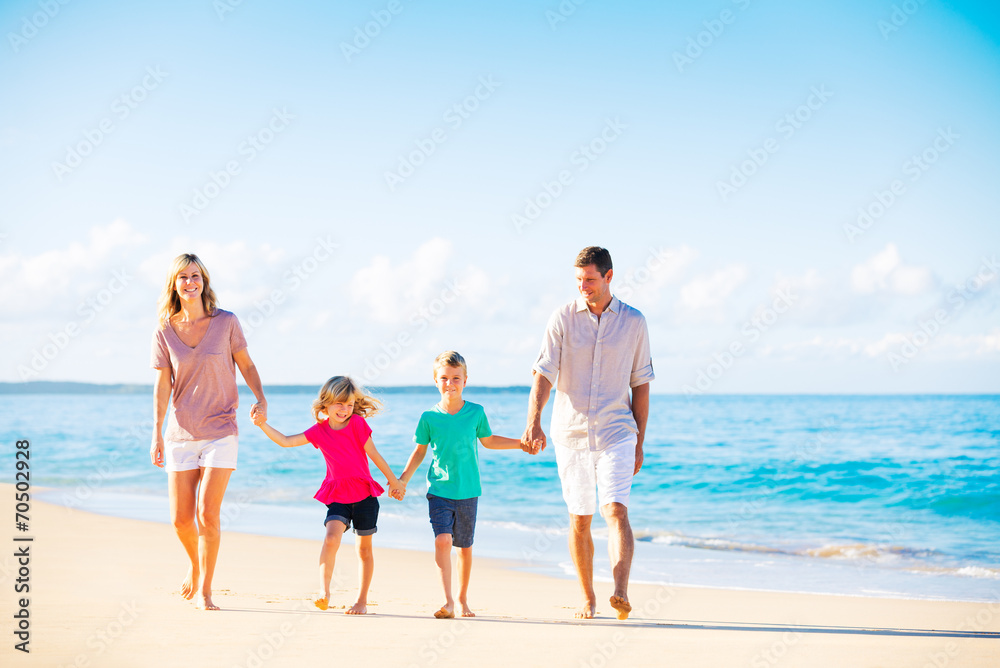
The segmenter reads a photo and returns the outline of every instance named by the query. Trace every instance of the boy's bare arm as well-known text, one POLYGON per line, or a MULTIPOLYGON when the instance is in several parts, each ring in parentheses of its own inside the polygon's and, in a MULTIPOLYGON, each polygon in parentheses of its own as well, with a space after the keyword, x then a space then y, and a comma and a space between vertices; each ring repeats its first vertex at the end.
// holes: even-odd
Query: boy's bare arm
POLYGON ((426 454, 428 444, 417 444, 414 449, 409 458, 406 466, 402 474, 399 478, 404 485, 407 484, 423 460, 426 454))
POLYGON ((527 452, 521 440, 495 435, 479 439, 482 445, 489 449, 505 450, 508 449, 521 449, 527 452))
POLYGON ((258 425, 271 440, 282 447, 295 447, 304 445, 309 442, 303 433, 290 436, 286 436, 269 425, 267 422, 261 421, 258 425))

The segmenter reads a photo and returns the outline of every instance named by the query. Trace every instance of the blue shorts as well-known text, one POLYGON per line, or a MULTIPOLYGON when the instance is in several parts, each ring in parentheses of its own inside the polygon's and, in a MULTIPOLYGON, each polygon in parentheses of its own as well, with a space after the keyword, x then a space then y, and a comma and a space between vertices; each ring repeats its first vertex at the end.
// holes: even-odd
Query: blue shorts
POLYGON ((429 511, 430 520, 435 536, 443 534, 451 534, 453 546, 460 548, 472 547, 477 514, 478 497, 457 500, 441 497, 428 493, 429 511))
POLYGON ((332 520, 337 520, 345 524, 349 528, 353 522, 355 534, 360 536, 373 535, 377 530, 377 519, 379 511, 379 502, 374 496, 370 496, 360 501, 347 504, 334 502, 327 505, 328 511, 324 524, 332 520))

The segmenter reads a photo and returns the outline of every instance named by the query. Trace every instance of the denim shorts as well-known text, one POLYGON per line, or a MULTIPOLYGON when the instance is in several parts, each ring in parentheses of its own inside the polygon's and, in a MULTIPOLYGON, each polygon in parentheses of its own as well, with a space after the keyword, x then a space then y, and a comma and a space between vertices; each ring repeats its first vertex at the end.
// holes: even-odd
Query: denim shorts
POLYGON ((373 535, 377 530, 377 519, 379 511, 379 502, 374 496, 370 496, 360 501, 347 504, 334 502, 327 505, 328 511, 324 524, 332 520, 337 520, 345 524, 349 528, 353 521, 354 533, 360 536, 373 535))
POLYGON ((459 548, 467 548, 472 546, 473 542, 477 513, 478 497, 457 500, 441 497, 428 493, 427 497, 429 504, 429 516, 435 536, 446 534, 452 534, 452 544, 459 548))

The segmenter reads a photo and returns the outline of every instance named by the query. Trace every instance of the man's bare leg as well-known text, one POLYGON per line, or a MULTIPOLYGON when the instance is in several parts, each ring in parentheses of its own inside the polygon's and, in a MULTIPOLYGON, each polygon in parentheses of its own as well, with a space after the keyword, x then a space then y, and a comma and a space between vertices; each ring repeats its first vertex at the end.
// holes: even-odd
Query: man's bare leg
POLYGON ((189 600, 194 597, 198 587, 200 575, 198 527, 196 521, 197 493, 200 471, 196 469, 191 471, 168 472, 168 486, 171 520, 177 535, 188 556, 190 563, 187 574, 181 585, 180 590, 183 597, 189 600))
POLYGON ((373 574, 374 564, 371 535, 360 536, 356 536, 356 548, 359 565, 359 592, 357 602, 345 612, 350 615, 358 615, 367 614, 367 598, 373 574))
POLYGON ((345 531, 347 527, 345 523, 339 520, 331 519, 326 524, 326 531, 320 554, 319 566, 320 588, 318 593, 313 602, 315 606, 321 610, 328 610, 331 593, 330 586, 335 567, 336 557, 345 531))
POLYGON ((451 560, 452 534, 448 533, 436 535, 435 542, 435 560, 439 570, 446 599, 446 604, 433 614, 437 618, 454 618, 454 600, 452 594, 452 567, 451 560))
POLYGON ((221 532, 220 520, 221 504, 233 469, 215 468, 203 468, 199 490, 198 512, 199 534, 198 548, 201 574, 200 590, 196 600, 196 607, 207 610, 219 610, 211 599, 213 578, 219 551, 221 532))
POLYGON ((609 601, 617 613, 618 620, 623 620, 627 618, 632 609, 627 594, 630 569, 634 551, 634 540, 628 517, 627 507, 619 503, 611 503, 602 506, 601 511, 608 525, 609 531, 608 549, 614 582, 614 593, 609 601))
POLYGON ((584 598, 584 602, 579 611, 575 613, 575 618, 582 619, 592 619, 596 613, 596 596, 593 586, 593 568, 594 546, 591 530, 592 515, 570 515, 569 549, 578 574, 579 581, 584 598))
POLYGON ((465 548, 458 548, 458 566, 460 581, 460 588, 458 600, 462 607, 462 617, 474 617, 475 613, 469 608, 467 599, 468 589, 471 577, 472 561, 472 546, 465 548))

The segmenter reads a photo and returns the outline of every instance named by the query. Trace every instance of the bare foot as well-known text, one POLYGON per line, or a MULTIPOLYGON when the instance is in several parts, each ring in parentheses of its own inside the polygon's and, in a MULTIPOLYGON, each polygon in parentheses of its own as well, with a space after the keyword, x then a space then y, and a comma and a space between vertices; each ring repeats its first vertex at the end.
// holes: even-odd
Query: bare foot
POLYGON ((358 601, 350 608, 345 611, 345 614, 352 615, 362 615, 367 614, 367 609, 366 602, 362 601, 358 601))
POLYGON ((476 617, 475 613, 470 609, 466 601, 460 601, 462 606, 462 610, 461 617, 476 617))
POLYGON ((574 615, 575 619, 592 619, 596 613, 596 603, 593 601, 586 601, 574 615))
POLYGON ((197 590, 197 582, 199 578, 199 574, 190 566, 188 572, 182 583, 180 589, 183 598, 190 600, 193 598, 197 590))
POLYGON ((442 606, 439 610, 434 613, 434 617, 440 619, 450 619, 455 617, 453 604, 449 605, 442 606))
POLYGON ((316 607, 321 610, 327 610, 329 606, 329 594, 317 594, 317 598, 315 598, 313 602, 316 607))
POLYGON ((196 608, 204 610, 220 610, 219 606, 214 604, 211 598, 211 594, 202 594, 197 595, 196 604, 196 608))
POLYGON ((632 608, 626 597, 615 595, 610 598, 610 604, 617 612, 617 617, 619 620, 623 620, 627 619, 632 608))

